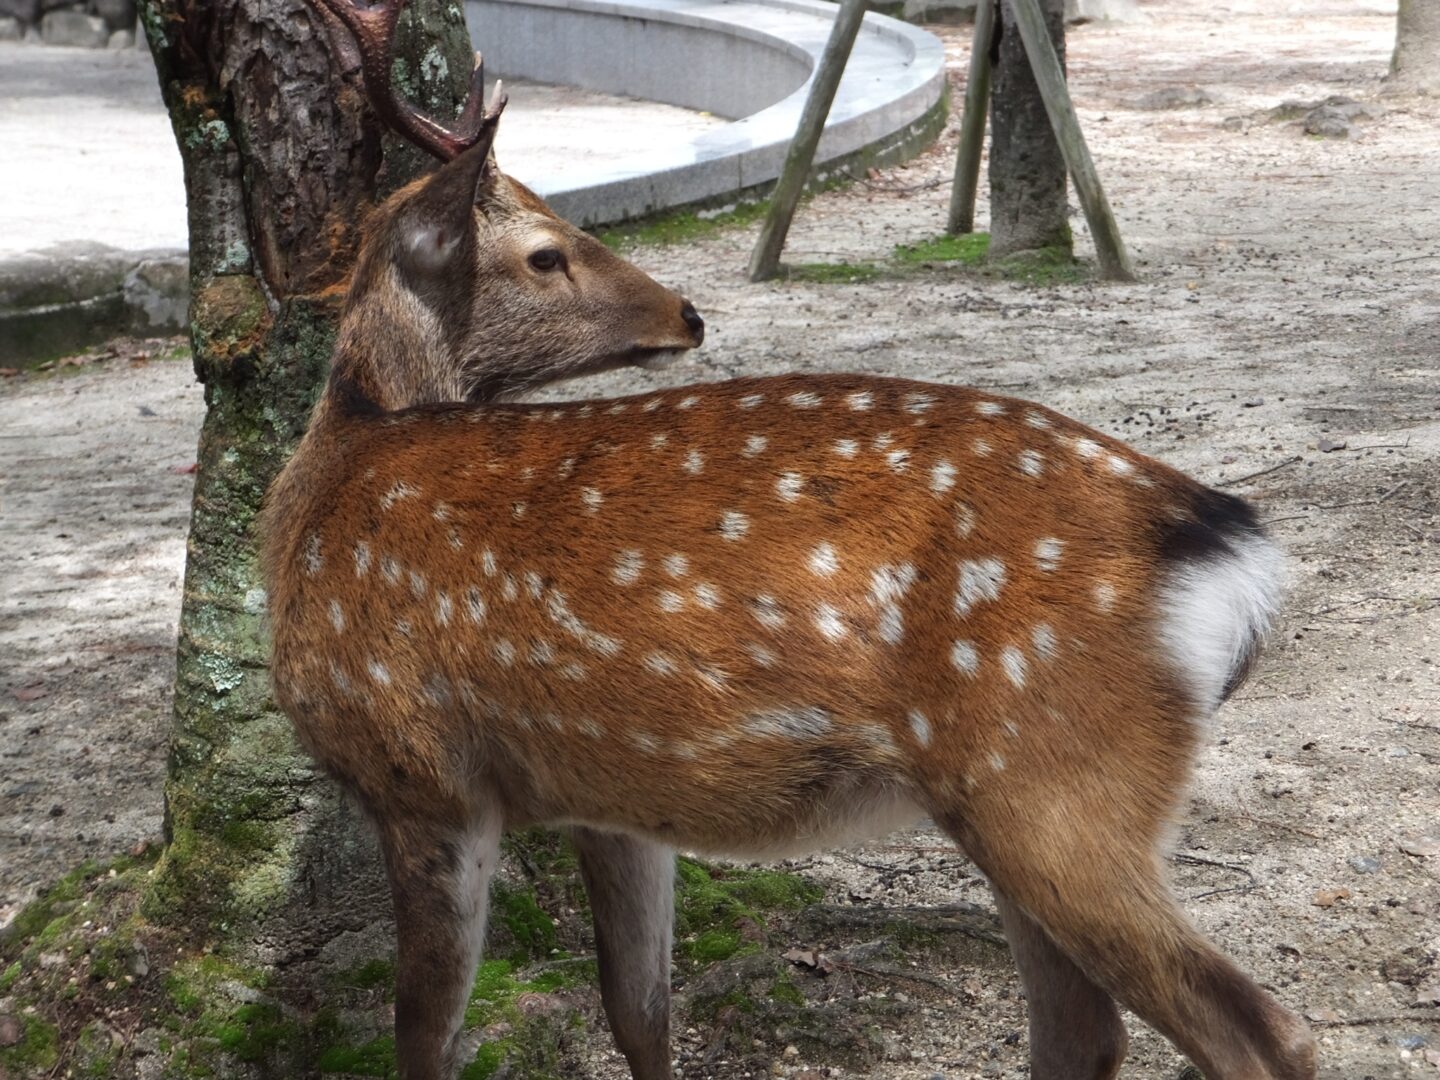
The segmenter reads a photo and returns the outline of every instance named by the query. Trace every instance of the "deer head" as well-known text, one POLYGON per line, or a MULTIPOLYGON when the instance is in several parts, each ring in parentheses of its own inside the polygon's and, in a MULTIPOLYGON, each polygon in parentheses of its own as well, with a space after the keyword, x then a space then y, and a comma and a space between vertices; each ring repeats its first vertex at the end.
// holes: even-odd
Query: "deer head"
POLYGON ((353 33, 372 106, 389 126, 445 163, 439 170, 394 194, 372 216, 356 267, 332 367, 331 393, 350 403, 388 410, 438 402, 495 400, 559 380, 630 365, 660 369, 703 340, 704 324, 693 305, 552 212, 536 194, 498 169, 492 147, 506 98, 498 85, 489 109, 483 105, 483 68, 477 62, 467 103, 452 130, 433 122, 398 97, 390 73, 389 49, 403 0, 362 8, 346 0, 323 0, 324 6, 353 33))

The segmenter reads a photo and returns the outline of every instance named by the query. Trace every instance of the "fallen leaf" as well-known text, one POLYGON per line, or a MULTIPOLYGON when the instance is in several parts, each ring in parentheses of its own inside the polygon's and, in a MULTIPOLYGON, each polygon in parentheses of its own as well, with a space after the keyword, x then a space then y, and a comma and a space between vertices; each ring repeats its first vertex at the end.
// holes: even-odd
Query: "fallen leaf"
POLYGON ((0 367, 0 377, 12 377, 17 376, 21 373, 20 369, 12 367, 0 367))
POLYGON ((1310 1010, 1305 1013, 1306 1018, 1314 1023, 1334 1023, 1342 1020, 1339 1014, 1336 1010, 1329 1008, 1319 1008, 1321 1009, 1310 1010))
POLYGON ((1312 899, 1312 905, 1323 908, 1329 908, 1339 901, 1349 899, 1352 895, 1349 889, 1343 887, 1336 889, 1323 889, 1316 892, 1312 899))
POLYGON ((198 463, 192 463, 188 465, 183 465, 171 466, 169 470, 172 473, 178 475, 188 475, 196 473, 198 468, 198 463))
POLYGON ((793 948, 782 954, 783 958, 793 963, 811 967, 817 967, 817 953, 813 950, 805 950, 793 948))

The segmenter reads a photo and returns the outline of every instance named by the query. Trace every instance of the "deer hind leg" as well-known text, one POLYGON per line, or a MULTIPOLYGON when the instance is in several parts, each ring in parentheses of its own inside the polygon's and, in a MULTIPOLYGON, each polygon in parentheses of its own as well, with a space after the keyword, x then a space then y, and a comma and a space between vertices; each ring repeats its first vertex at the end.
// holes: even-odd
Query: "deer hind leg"
MULTIPOLYGON (((1143 784, 1132 771, 1120 776, 1066 762, 1068 768, 1024 769, 1013 754, 1010 767, 967 794, 963 805, 935 817, 955 837, 1013 907, 1019 909, 1097 986, 1112 995, 1168 1037, 1213 1080, 1314 1080, 1314 1045, 1306 1024, 1271 998, 1199 935, 1178 907, 1163 880, 1155 850, 1164 811, 1180 778, 1170 777, 1147 798, 1135 790, 1143 784), (1137 811, 1133 800, 1148 804, 1155 811, 1137 811)), ((1022 952, 1036 940, 1022 933, 1022 952)), ((1056 1036, 1048 1031, 1041 1045, 1050 1046, 1056 1036)))
POLYGON ((670 1004, 670 968, 673 921, 674 853, 667 846, 621 834, 578 827, 571 832, 579 854, 580 867, 593 912, 603 1004, 617 1044, 627 1060, 635 1080, 670 1080, 672 1074, 669 1040, 670 1004))
POLYGON ((1055 945, 1042 928, 997 889, 992 890, 1027 998, 1029 1016, 1031 1080, 1113 1080, 1123 1062, 1129 1038, 1112 997, 1097 986, 1055 945))
POLYGON ((487 819, 461 828, 418 819, 381 819, 381 834, 397 927, 396 1004, 396 1054, 401 1080, 450 1080, 458 1070, 459 1034, 485 937, 489 882, 499 858, 500 816, 491 814, 487 819))

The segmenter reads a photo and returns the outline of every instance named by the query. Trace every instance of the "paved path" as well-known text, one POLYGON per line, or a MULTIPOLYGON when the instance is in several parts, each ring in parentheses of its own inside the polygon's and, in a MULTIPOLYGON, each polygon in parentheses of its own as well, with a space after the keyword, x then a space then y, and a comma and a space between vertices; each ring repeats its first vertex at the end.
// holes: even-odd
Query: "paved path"
MULTIPOLYGON (((186 246, 186 215, 181 165, 148 52, 142 49, 107 51, 0 44, 0 257, 71 240, 93 240, 123 249, 186 246)), ((673 138, 687 139, 722 120, 683 109, 561 87, 508 82, 512 98, 496 149, 505 170, 528 182, 578 166, 594 167, 632 151, 638 141, 652 146, 673 138)))

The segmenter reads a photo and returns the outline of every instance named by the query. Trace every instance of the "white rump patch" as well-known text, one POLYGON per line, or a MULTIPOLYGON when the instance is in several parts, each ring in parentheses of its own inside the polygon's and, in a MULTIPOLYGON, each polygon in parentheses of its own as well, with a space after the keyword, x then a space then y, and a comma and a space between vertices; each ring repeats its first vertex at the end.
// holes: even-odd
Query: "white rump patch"
POLYGON ((1202 560, 1184 562, 1174 567, 1159 594, 1160 637, 1181 675, 1207 716, 1219 706, 1229 681, 1241 670, 1280 610, 1284 581, 1283 555, 1274 544, 1260 536, 1227 537, 1232 551, 1202 560))

